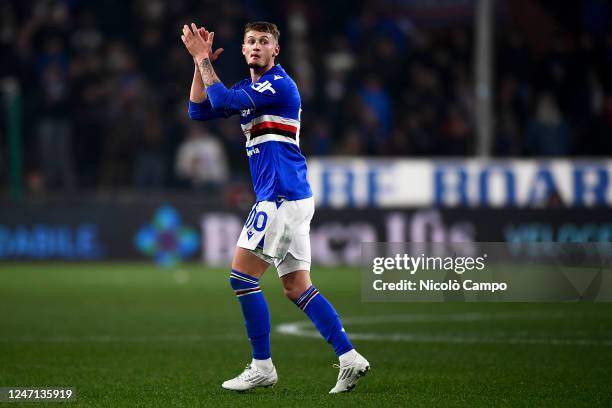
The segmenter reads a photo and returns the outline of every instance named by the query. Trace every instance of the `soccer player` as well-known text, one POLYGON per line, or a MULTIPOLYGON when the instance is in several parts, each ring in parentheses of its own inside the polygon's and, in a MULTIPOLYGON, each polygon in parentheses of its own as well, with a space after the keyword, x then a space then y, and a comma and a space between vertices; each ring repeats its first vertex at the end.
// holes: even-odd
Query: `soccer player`
POLYGON ((275 24, 264 22, 255 22, 245 25, 242 53, 250 70, 250 76, 228 89, 219 79, 211 63, 218 58, 223 49, 212 51, 214 33, 193 24, 184 26, 181 38, 196 64, 190 95, 189 117, 194 120, 206 120, 239 114, 242 130, 246 137, 246 148, 256 200, 242 230, 232 263, 229 281, 240 303, 252 352, 252 361, 240 375, 223 383, 222 387, 231 390, 241 391, 274 385, 278 378, 271 358, 270 345, 270 318, 267 304, 259 283, 260 279, 270 264, 274 263, 287 297, 306 313, 325 340, 332 345, 339 359, 339 373, 336 385, 329 392, 338 393, 352 390, 359 378, 369 372, 369 362, 354 349, 334 308, 312 283, 310 277, 310 224, 314 211, 314 202, 306 174, 306 162, 299 147, 301 100, 296 84, 275 60, 279 53, 279 32, 275 24))

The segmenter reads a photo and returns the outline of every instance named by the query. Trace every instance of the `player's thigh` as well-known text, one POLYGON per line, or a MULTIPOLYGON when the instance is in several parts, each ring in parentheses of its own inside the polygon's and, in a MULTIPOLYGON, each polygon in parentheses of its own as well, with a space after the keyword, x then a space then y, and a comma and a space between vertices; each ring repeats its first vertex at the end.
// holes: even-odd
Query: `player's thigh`
POLYGON ((263 275, 269 266, 269 263, 261 259, 249 250, 241 247, 236 247, 236 249, 231 266, 233 270, 252 276, 258 279, 263 275))

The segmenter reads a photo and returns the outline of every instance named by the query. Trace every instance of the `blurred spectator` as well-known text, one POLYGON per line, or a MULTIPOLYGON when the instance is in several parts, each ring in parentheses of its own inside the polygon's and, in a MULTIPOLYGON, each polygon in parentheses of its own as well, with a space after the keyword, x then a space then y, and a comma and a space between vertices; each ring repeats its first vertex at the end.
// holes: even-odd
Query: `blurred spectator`
POLYGON ((376 116, 375 118, 382 131, 386 133, 390 131, 392 124, 392 104, 389 95, 383 88, 380 79, 374 76, 370 76, 365 79, 363 86, 359 89, 358 94, 369 111, 376 116))
POLYGON ((508 156, 519 156, 521 152, 519 150, 520 146, 522 145, 518 122, 515 117, 515 116, 511 110, 504 110, 498 118, 497 123, 497 132, 495 142, 494 151, 497 156, 507 157, 508 156))
POLYGON ((158 188, 163 186, 165 182, 165 161, 162 130, 160 118, 160 113, 156 111, 150 111, 146 118, 142 136, 139 141, 136 151, 134 163, 134 186, 141 188, 158 188))
POLYGON ((72 159, 72 123, 70 119, 70 90, 65 70, 59 62, 47 64, 42 74, 41 84, 43 91, 41 98, 41 104, 38 110, 40 114, 37 129, 39 158, 45 186, 49 189, 60 188, 66 190, 71 190, 75 187, 75 183, 72 159))
POLYGON ((443 122, 440 130, 443 141, 444 153, 453 156, 462 156, 467 154, 469 137, 472 131, 469 125, 469 121, 459 110, 457 106, 451 106, 446 117, 443 122))
POLYGON ((558 106, 552 94, 546 93, 540 96, 537 103, 536 114, 535 118, 529 123, 526 136, 526 152, 531 155, 538 156, 563 156, 568 155, 571 151, 573 143, 568 126, 562 116, 558 106))
POLYGON ((301 128, 300 133, 304 133, 308 135, 306 140, 303 141, 304 145, 309 146, 308 148, 312 154, 319 156, 325 156, 331 154, 332 144, 332 136, 330 122, 323 116, 317 116, 313 117, 309 117, 306 122, 307 123, 306 127, 301 128))
POLYGON ((421 116, 415 112, 407 115, 407 117, 403 119, 402 133, 404 133, 409 142, 412 146, 416 155, 424 155, 432 153, 435 149, 436 141, 433 136, 429 134, 423 129, 421 116))
MULTIPOLYGON (((25 173, 33 190, 139 186, 147 188, 173 186, 178 145, 187 123, 185 105, 194 64, 178 38, 182 24, 193 21, 215 31, 215 46, 226 49, 214 66, 226 86, 249 75, 240 51, 244 22, 263 18, 277 21, 282 32, 280 62, 295 79, 301 92, 304 121, 300 136, 305 155, 330 154, 404 156, 472 155, 476 144, 474 138, 473 18, 471 2, 460 2, 434 20, 413 10, 445 7, 434 2, 383 2, 367 0, 331 2, 324 6, 300 0, 284 3, 272 0, 227 0, 216 7, 198 0, 140 0, 93 2, 67 0, 0 1, 0 80, 8 76, 19 81, 23 95, 25 173)), ((556 2, 545 0, 498 1, 495 31, 495 127, 494 154, 501 156, 540 155, 612 155, 612 6, 606 1, 556 2)), ((248 163, 236 118, 210 123, 210 127, 231 163, 231 182, 248 180, 248 163)))
POLYGON ((87 52, 73 59, 71 68, 73 83, 73 98, 78 102, 73 109, 75 160, 79 170, 77 174, 79 187, 94 188, 99 181, 99 176, 102 152, 106 141, 105 133, 106 127, 104 109, 110 90, 102 64, 102 59, 94 52, 87 52))
POLYGON ((353 127, 347 129, 347 130, 343 136, 343 142, 339 151, 338 152, 340 155, 355 156, 363 155, 365 151, 363 144, 362 137, 358 129, 353 127))
POLYGON ((229 172, 227 159, 222 145, 216 136, 212 135, 206 126, 198 123, 190 125, 188 137, 178 149, 176 161, 176 173, 178 177, 189 181, 194 188, 208 192, 217 192, 229 180, 229 172))

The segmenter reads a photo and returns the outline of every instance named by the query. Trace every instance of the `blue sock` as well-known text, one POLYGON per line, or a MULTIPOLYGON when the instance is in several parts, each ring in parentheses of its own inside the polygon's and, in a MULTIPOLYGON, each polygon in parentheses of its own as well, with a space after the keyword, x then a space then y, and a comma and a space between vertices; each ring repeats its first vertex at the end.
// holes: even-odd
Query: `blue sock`
POLYGON ((259 360, 264 360, 271 357, 270 346, 270 317, 268 307, 264 296, 259 286, 259 280, 255 278, 232 269, 230 276, 230 283, 235 292, 240 303, 245 321, 246 330, 251 344, 253 358, 259 360))
POLYGON ((353 348, 343 328, 337 312, 327 300, 314 286, 310 286, 294 303, 302 310, 306 313, 325 340, 332 345, 337 356, 339 356, 349 351, 353 348))

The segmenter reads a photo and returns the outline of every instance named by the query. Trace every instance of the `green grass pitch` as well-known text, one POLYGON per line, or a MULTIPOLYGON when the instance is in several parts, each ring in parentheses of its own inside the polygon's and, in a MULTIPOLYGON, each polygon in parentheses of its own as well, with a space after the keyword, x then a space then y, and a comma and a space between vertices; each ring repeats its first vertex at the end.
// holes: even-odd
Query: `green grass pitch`
MULTIPOLYGON (((280 377, 276 387, 235 394, 219 387, 222 381, 238 374, 251 359, 238 304, 228 283, 228 270, 205 268, 196 264, 186 264, 178 270, 164 271, 145 263, 68 264, 54 263, 4 263, 0 265, 0 386, 71 386, 77 388, 77 401, 65 406, 110 407, 284 406, 289 407, 305 406, 516 407, 612 407, 612 304, 565 303, 559 304, 362 303, 360 299, 360 271, 348 268, 315 268, 312 274, 314 283, 346 320, 345 327, 357 349, 369 359, 373 369, 350 394, 327 395, 337 376, 334 351, 319 338, 284 334, 275 330, 282 324, 297 323, 299 328, 310 331, 306 316, 284 297, 275 270, 269 270, 262 283, 272 316, 272 354, 280 377)), ((13 407, 21 404, 1 404, 13 407)))

